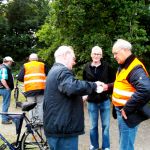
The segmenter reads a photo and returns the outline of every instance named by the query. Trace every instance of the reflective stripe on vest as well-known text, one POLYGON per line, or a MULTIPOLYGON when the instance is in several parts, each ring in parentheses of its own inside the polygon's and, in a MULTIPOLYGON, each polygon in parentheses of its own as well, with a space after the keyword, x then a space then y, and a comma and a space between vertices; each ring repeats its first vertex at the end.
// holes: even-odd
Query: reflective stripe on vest
POLYGON ((24 65, 25 71, 24 80, 24 84, 25 92, 33 90, 45 89, 46 76, 45 75, 45 67, 44 63, 36 61, 32 61, 30 62, 29 62, 25 64, 24 65))
POLYGON ((128 100, 129 100, 136 90, 135 89, 126 79, 129 74, 133 69, 135 67, 139 65, 141 65, 145 71, 147 75, 148 75, 148 74, 143 64, 142 64, 136 57, 128 67, 127 69, 123 68, 119 74, 117 71, 116 77, 116 81, 115 79, 114 85, 112 97, 112 101, 115 106, 124 106, 128 100))

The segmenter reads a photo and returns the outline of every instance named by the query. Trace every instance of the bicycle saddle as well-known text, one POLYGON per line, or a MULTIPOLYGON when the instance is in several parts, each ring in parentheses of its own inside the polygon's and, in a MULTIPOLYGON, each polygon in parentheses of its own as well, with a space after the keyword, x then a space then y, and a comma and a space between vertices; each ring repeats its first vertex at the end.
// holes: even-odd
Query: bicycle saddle
POLYGON ((23 102, 21 107, 22 109, 22 111, 29 111, 33 109, 36 105, 38 103, 34 102, 33 103, 27 102, 23 102))

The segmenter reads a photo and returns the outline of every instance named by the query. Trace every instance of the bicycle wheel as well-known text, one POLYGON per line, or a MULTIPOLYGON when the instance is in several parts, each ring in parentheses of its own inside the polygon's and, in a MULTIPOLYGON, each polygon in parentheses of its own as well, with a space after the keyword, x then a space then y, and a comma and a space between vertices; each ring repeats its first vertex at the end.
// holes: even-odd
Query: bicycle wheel
POLYGON ((5 142, 0 138, 0 150, 9 150, 9 148, 5 142))
POLYGON ((33 134, 28 132, 25 132, 22 138, 21 143, 21 150, 33 149, 34 150, 49 150, 46 140, 46 139, 42 130, 40 129, 42 128, 40 128, 35 130, 34 129, 33 134))
POLYGON ((16 143, 5 143, 0 137, 0 150, 14 150, 14 148, 18 150, 22 150, 20 148, 20 144, 19 142, 17 146, 16 147, 16 143))
POLYGON ((15 104, 16 109, 18 105, 17 105, 19 94, 19 88, 17 86, 14 90, 14 94, 15 104))

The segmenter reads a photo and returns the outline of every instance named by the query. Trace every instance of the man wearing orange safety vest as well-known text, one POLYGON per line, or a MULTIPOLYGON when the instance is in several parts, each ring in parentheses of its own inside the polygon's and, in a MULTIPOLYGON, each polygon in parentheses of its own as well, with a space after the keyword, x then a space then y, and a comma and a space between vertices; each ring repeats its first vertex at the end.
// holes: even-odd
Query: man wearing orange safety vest
POLYGON ((114 57, 118 63, 120 65, 116 74, 116 78, 114 83, 112 84, 103 84, 104 90, 110 90, 113 86, 112 102, 115 107, 117 115, 118 124, 119 132, 119 150, 134 150, 134 144, 137 132, 138 125, 140 122, 140 120, 146 120, 145 116, 141 113, 141 110, 146 103, 150 100, 150 80, 148 76, 148 74, 143 64, 133 55, 131 51, 132 49, 132 45, 127 41, 122 39, 118 39, 114 44, 112 50, 114 57))
POLYGON ((44 92, 46 80, 46 76, 48 72, 48 70, 46 66, 43 62, 40 62, 39 63, 37 54, 33 53, 29 56, 29 62, 25 63, 21 69, 19 74, 18 76, 18 80, 22 82, 24 82, 24 93, 26 97, 28 102, 36 102, 37 104, 35 108, 29 112, 29 117, 30 119, 34 117, 41 120, 38 120, 43 122, 43 106, 44 92))

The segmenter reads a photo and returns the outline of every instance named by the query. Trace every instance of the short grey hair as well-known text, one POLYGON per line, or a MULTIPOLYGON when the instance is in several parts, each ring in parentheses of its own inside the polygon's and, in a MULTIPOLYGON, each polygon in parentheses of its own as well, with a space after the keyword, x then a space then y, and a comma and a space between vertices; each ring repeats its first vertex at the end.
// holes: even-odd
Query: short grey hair
POLYGON ((38 55, 36 53, 32 53, 31 55, 30 53, 29 60, 31 61, 36 60, 37 61, 38 59, 38 55))
POLYGON ((114 43, 113 48, 113 49, 118 48, 125 49, 132 50, 132 46, 131 43, 123 39, 119 39, 114 43))
POLYGON ((55 59, 56 62, 57 60, 57 58, 64 55, 65 54, 69 53, 73 53, 73 48, 70 46, 61 46, 55 51, 54 55, 55 59))
POLYGON ((98 46, 94 46, 91 51, 91 53, 95 50, 100 50, 102 53, 102 48, 98 46))

